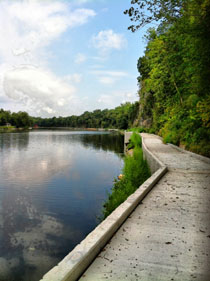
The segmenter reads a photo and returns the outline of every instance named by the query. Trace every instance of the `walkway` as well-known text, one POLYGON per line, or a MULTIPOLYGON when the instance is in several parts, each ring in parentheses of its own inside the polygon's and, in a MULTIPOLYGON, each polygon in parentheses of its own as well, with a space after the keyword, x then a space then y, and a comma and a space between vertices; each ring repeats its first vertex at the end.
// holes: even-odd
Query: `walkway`
POLYGON ((190 281, 194 280, 201 281, 210 281, 210 164, 196 158, 187 153, 179 151, 171 146, 162 144, 160 138, 150 135, 144 134, 145 144, 150 151, 169 168, 168 172, 158 183, 120 228, 110 241, 89 267, 80 279, 80 281, 100 281, 104 280, 117 281, 137 281, 141 280, 148 281, 190 281))

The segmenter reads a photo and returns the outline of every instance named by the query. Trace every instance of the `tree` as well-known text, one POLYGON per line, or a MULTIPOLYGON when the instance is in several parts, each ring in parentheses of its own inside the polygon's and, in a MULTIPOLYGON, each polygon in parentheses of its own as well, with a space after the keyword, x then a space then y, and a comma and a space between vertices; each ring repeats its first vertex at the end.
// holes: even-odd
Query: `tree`
MULTIPOLYGON (((145 1, 145 5, 136 10, 131 9, 130 16, 139 22, 133 31, 137 30, 145 23, 144 12, 143 8, 149 8, 152 17, 147 20, 159 20, 159 26, 155 29, 149 29, 146 36, 147 44, 144 56, 139 59, 137 65, 140 75, 138 78, 139 85, 140 105, 140 125, 148 124, 154 131, 162 136, 166 142, 185 145, 187 148, 205 155, 209 155, 210 147, 207 140, 210 138, 209 115, 209 105, 210 85, 209 81, 210 73, 210 0, 160 1, 145 1), (152 4, 157 5, 157 7, 151 7, 152 4)), ((140 5, 142 1, 132 1, 132 4, 140 5)))
POLYGON ((154 21, 161 23, 173 23, 179 18, 183 15, 183 11, 186 9, 186 5, 188 1, 189 0, 132 0, 131 3, 132 7, 124 11, 125 14, 129 15, 131 21, 136 22, 138 23, 136 25, 132 25, 127 28, 134 32, 145 25, 154 21))

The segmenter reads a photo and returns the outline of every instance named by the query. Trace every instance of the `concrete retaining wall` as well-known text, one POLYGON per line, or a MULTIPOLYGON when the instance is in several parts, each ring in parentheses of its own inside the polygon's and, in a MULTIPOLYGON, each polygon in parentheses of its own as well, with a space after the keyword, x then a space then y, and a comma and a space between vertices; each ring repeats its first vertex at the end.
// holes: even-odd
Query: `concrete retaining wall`
MULTIPOLYGON (((151 153, 147 148, 145 144, 144 137, 145 134, 143 133, 141 133, 142 141, 142 147, 144 156, 148 163, 152 174, 156 172, 159 168, 164 167, 164 165, 160 160, 156 158, 156 156, 151 153)), ((125 146, 124 150, 125 152, 127 151, 126 146, 128 145, 130 137, 131 137, 132 133, 133 132, 125 132, 124 144, 125 146)))
POLYGON ((130 138, 130 137, 132 134, 132 132, 126 132, 125 130, 124 135, 124 153, 126 153, 127 146, 129 142, 130 138))
MULTIPOLYGON (((145 157, 147 158, 152 171, 155 171, 151 177, 144 183, 123 203, 109 216, 100 224, 79 244, 56 266, 52 269, 45 275, 41 281, 74 281, 78 279, 99 253, 126 219, 159 180, 167 171, 167 168, 150 152, 148 150, 143 140, 143 148, 145 157)), ((144 137, 142 134, 142 140, 144 137)))
POLYGON ((157 159, 155 155, 150 152, 147 148, 145 144, 144 137, 144 133, 143 133, 141 134, 140 134, 142 138, 142 147, 145 159, 146 159, 148 163, 152 174, 158 170, 159 168, 164 167, 165 167, 163 163, 158 159, 157 159))

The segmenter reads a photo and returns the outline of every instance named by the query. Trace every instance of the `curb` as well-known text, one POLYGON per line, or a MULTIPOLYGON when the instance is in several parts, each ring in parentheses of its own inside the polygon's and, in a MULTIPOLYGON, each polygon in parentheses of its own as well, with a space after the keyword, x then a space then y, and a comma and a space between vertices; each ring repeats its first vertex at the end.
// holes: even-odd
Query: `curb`
POLYGON ((142 146, 144 153, 146 159, 149 158, 149 164, 152 160, 153 166, 155 162, 156 171, 152 175, 149 179, 148 179, 131 195, 118 207, 101 223, 79 244, 56 266, 46 273, 40 281, 76 281, 80 277, 95 258, 98 254, 112 237, 118 229, 131 213, 159 180, 163 177, 167 171, 167 167, 162 164, 147 148, 143 140, 143 135, 142 138, 142 146))
POLYGON ((150 167, 152 174, 157 171, 160 167, 166 167, 153 153, 149 151, 145 143, 144 137, 145 133, 142 133, 140 134, 142 138, 142 147, 145 159, 146 159, 150 167))

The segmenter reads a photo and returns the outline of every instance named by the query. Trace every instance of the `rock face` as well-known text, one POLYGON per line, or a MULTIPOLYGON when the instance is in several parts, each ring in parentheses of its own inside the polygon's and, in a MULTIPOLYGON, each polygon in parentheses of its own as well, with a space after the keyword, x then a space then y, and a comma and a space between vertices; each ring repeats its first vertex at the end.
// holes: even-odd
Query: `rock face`
POLYGON ((140 127, 151 128, 153 120, 152 115, 153 100, 153 96, 151 93, 143 91, 144 87, 142 85, 142 90, 139 90, 140 101, 139 102, 139 111, 136 119, 134 122, 134 126, 140 127))

